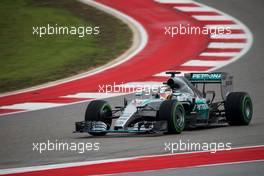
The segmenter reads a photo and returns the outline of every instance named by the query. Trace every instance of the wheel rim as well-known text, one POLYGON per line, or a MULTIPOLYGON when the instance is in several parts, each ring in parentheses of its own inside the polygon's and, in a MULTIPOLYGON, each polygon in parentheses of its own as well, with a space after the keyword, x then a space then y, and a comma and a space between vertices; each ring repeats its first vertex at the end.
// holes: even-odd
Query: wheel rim
POLYGON ((244 106, 244 110, 245 118, 249 120, 251 119, 252 109, 252 105, 250 99, 246 98, 245 101, 244 106))
POLYGON ((112 111, 110 106, 107 104, 105 104, 102 108, 100 112, 102 118, 103 118, 102 120, 105 124, 106 122, 107 128, 108 129, 110 129, 112 121, 113 120, 109 118, 109 119, 106 118, 112 115, 112 111))
POLYGON ((181 127, 183 126, 184 122, 184 117, 183 110, 180 108, 178 108, 177 107, 175 116, 176 126, 181 127))
POLYGON ((100 112, 100 113, 103 118, 111 116, 111 109, 108 105, 104 105, 106 106, 103 106, 100 112))

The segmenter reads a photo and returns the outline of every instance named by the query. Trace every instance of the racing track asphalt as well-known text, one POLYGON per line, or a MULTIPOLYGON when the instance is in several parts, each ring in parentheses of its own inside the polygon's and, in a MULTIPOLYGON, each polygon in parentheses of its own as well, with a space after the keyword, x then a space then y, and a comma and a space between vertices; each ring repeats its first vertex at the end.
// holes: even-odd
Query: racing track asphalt
MULTIPOLYGON (((264 32, 263 11, 264 2, 260 0, 249 1, 245 0, 230 0, 214 1, 198 0, 201 2, 217 8, 237 18, 246 24, 250 29, 254 36, 254 41, 253 45, 247 54, 241 59, 221 69, 234 75, 235 81, 235 91, 248 91, 253 99, 254 107, 254 114, 252 122, 250 126, 238 127, 230 127, 203 129, 189 131, 185 131, 179 135, 144 135, 140 136, 136 135, 108 135, 104 137, 96 138, 90 136, 86 134, 72 134, 74 121, 82 121, 87 102, 68 106, 4 116, 0 118, 0 137, 1 141, 0 154, 0 168, 7 168, 67 162, 95 160, 110 158, 118 158, 143 155, 159 154, 166 153, 164 150, 164 142, 180 142, 178 140, 196 142, 232 142, 232 147, 239 146, 264 145, 263 93, 264 87, 263 53, 264 39, 263 30, 264 32), (93 151, 82 154, 78 154, 70 151, 45 152, 41 154, 32 151, 32 142, 45 142, 48 140, 53 141, 57 140, 67 142, 100 142, 100 151, 97 152, 93 151)), ((205 175, 212 175, 212 172, 220 175, 236 173, 239 175, 247 171, 252 175, 259 175, 260 171, 253 172, 256 168, 263 170, 263 162, 257 163, 228 165, 222 166, 212 166, 209 168, 191 168, 175 170, 163 170, 156 172, 151 172, 151 175, 164 175, 170 173, 184 175, 196 174, 205 175)), ((113 105, 122 102, 122 97, 108 99, 113 105)), ((128 175, 134 175, 133 173, 128 175)))

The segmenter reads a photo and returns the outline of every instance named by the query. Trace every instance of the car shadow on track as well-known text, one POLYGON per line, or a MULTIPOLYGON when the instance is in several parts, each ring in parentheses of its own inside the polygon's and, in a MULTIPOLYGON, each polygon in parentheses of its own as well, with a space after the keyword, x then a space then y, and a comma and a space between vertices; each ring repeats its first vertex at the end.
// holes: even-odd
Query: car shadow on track
MULTIPOLYGON (((76 139, 83 139, 98 138, 102 139, 107 138, 131 138, 148 137, 159 137, 168 135, 171 136, 173 135, 178 136, 182 134, 170 134, 162 132, 158 133, 154 133, 142 134, 132 133, 134 134, 126 133, 108 133, 107 135, 103 136, 92 136, 87 133, 87 136, 85 136, 73 137, 76 139)), ((214 125, 209 126, 204 126, 193 128, 186 129, 183 131, 194 131, 192 132, 204 130, 209 130, 217 128, 220 128, 229 127, 229 125, 214 125)))
POLYGON ((132 138, 147 137, 157 137, 164 136, 164 134, 162 133, 145 134, 127 134, 129 133, 121 134, 112 134, 110 133, 104 136, 92 136, 88 134, 87 135, 87 136, 76 137, 76 139, 82 139, 97 138, 102 138, 100 139, 107 138, 132 138))

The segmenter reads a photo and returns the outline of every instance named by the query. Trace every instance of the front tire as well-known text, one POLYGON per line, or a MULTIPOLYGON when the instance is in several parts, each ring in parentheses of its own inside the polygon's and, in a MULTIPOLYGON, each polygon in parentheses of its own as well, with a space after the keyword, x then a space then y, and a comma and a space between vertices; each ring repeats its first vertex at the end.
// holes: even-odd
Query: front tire
POLYGON ((233 92, 229 94, 228 95, 225 104, 225 108, 226 118, 229 124, 232 125, 249 125, 250 122, 252 118, 253 112, 253 107, 252 102, 250 97, 247 93, 243 92, 233 92))
MULTIPOLYGON (((102 100, 95 100, 91 102, 90 103, 87 108, 85 114, 85 121, 99 121, 104 122, 107 126, 107 130, 109 130, 111 126, 112 122, 112 111, 111 107, 106 101, 102 100)), ((106 132, 89 132, 90 135, 97 136, 103 136, 107 134, 106 132)))
POLYGON ((168 124, 168 133, 173 134, 180 134, 183 130, 185 126, 185 112, 184 108, 182 104, 176 100, 166 100, 161 103, 158 115, 158 120, 167 120, 168 124))

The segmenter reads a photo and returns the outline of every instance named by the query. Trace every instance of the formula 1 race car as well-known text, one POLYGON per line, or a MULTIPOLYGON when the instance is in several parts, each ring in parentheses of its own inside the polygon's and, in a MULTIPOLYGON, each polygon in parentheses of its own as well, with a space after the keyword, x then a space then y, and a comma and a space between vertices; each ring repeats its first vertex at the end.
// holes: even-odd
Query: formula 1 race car
POLYGON ((86 132, 95 136, 101 136, 110 133, 148 133, 163 132, 175 134, 180 134, 184 129, 202 126, 219 125, 248 125, 251 120, 253 112, 253 106, 250 96, 244 92, 233 92, 233 77, 224 72, 206 73, 187 73, 181 76, 180 72, 165 72, 171 76, 164 85, 159 87, 158 91, 146 97, 145 95, 137 93, 135 98, 130 101, 124 100, 124 105, 112 110, 110 104, 103 100, 95 100, 90 102, 86 110, 84 121, 75 123, 75 132, 86 132), (112 128, 112 119, 116 120, 112 128), (214 89, 220 89, 216 92, 214 89))

